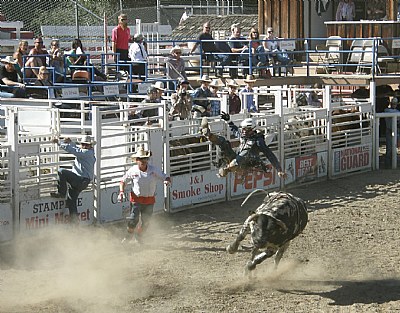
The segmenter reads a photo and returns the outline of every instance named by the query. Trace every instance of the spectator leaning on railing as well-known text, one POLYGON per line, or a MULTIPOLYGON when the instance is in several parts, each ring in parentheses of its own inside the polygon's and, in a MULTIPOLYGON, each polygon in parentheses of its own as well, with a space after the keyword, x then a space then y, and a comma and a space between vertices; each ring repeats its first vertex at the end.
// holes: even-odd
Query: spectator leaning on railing
POLYGON ((189 54, 193 54, 194 52, 201 42, 202 53, 211 53, 202 57, 207 61, 214 61, 219 62, 219 66, 218 70, 217 75, 222 77, 223 73, 223 68, 230 64, 230 54, 221 54, 219 49, 215 46, 214 39, 211 34, 211 27, 209 22, 203 23, 203 31, 196 40, 198 40, 192 48, 189 54))

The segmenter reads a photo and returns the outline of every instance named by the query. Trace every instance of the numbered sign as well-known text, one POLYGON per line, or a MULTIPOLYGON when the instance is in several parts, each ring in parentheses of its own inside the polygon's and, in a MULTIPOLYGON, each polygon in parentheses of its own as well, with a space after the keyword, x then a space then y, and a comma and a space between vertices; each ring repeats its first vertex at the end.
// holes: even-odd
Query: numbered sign
POLYGON ((103 89, 104 96, 117 95, 119 94, 119 86, 117 85, 105 85, 104 84, 103 89))
POLYGON ((75 98, 79 97, 79 88, 77 87, 72 87, 68 88, 62 88, 62 97, 65 98, 75 98))

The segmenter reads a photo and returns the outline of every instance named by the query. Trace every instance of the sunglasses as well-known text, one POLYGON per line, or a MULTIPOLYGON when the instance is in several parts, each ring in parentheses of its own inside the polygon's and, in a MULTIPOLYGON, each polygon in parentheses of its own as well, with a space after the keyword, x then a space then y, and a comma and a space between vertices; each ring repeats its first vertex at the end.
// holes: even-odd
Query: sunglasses
POLYGON ((144 157, 142 158, 137 158, 135 159, 142 161, 146 161, 150 159, 148 157, 144 157))
POLYGON ((42 41, 38 41, 36 42, 35 41, 35 45, 37 43, 40 44, 38 43, 42 44, 44 42, 42 41))
POLYGON ((273 33, 273 31, 268 31, 268 33, 273 33))

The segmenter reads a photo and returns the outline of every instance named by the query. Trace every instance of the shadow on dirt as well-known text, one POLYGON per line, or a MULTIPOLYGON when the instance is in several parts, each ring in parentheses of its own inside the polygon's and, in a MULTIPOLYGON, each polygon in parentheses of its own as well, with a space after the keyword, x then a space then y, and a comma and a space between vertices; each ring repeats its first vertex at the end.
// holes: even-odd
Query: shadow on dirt
MULTIPOLYGON (((347 306, 352 305, 357 303, 368 304, 376 303, 381 304, 392 301, 400 301, 400 279, 379 279, 377 280, 355 281, 339 281, 331 282, 327 281, 321 282, 317 285, 323 285, 327 286, 332 285, 339 285, 341 286, 331 291, 323 292, 314 292, 307 290, 308 291, 297 289, 287 289, 283 288, 277 290, 284 293, 302 294, 305 295, 315 295, 333 300, 329 305, 347 306)), ((310 285, 313 282, 306 282, 310 285)))

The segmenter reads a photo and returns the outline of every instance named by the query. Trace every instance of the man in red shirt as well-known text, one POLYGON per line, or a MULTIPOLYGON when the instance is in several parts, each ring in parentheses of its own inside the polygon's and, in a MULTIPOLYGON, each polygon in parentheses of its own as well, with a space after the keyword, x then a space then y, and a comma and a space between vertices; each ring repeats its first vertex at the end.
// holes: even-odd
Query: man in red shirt
POLYGON ((120 57, 119 60, 125 61, 129 61, 128 50, 129 50, 130 32, 130 28, 128 27, 127 16, 126 14, 121 14, 118 18, 118 26, 115 27, 112 31, 112 51, 115 53, 120 53, 120 57))

